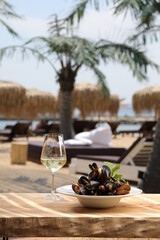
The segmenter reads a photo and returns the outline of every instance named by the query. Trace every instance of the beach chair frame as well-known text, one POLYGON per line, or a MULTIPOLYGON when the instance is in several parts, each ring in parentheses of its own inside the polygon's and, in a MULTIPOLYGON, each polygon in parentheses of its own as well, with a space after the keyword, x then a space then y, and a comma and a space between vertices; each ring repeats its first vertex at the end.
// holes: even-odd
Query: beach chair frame
POLYGON ((130 148, 126 150, 122 156, 116 158, 115 156, 85 156, 81 155, 71 159, 71 162, 69 166, 69 170, 70 174, 74 174, 78 173, 83 174, 87 174, 89 173, 89 169, 88 165, 94 162, 100 167, 104 164, 105 160, 113 163, 120 163, 121 167, 118 174, 122 174, 125 179, 130 181, 137 182, 139 181, 138 176, 138 172, 141 171, 145 171, 152 149, 153 145, 153 141, 147 141, 146 138, 142 137, 143 138, 138 138, 131 146, 130 148), (143 165, 141 160, 141 162, 140 163, 139 159, 143 159, 143 165))

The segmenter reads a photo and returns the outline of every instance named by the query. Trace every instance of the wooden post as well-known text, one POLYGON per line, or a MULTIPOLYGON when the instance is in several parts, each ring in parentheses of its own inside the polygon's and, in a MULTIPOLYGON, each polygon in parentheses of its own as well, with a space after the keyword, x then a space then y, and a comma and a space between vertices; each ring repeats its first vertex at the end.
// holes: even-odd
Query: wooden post
POLYGON ((26 164, 27 160, 28 148, 28 143, 26 142, 12 142, 11 147, 11 164, 26 164))

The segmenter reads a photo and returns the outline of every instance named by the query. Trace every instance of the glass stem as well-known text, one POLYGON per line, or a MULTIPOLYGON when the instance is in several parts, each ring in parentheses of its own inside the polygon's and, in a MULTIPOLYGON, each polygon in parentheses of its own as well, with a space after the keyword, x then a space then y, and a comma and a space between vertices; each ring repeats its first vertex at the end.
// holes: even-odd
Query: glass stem
POLYGON ((54 172, 50 172, 52 173, 52 179, 51 190, 51 194, 54 195, 55 194, 54 185, 54 172))

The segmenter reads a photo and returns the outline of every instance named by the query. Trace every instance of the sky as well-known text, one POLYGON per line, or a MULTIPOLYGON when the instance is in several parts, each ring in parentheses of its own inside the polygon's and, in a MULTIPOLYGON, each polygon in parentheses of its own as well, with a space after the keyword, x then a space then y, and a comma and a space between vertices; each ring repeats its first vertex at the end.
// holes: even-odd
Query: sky
MULTIPOLYGON (((20 34, 21 38, 18 40, 9 35, 7 31, 0 25, 0 47, 3 47, 16 44, 21 44, 33 37, 38 36, 48 36, 48 24, 51 15, 56 13, 61 17, 66 16, 73 8, 76 1, 72 0, 34 0, 30 1, 24 0, 8 0, 12 5, 17 14, 23 16, 23 20, 8 20, 7 22, 20 34)), ((57 95, 59 90, 59 86, 56 82, 56 74, 47 62, 42 63, 38 63, 36 59, 32 56, 28 57, 27 59, 23 60, 18 52, 13 58, 4 58, 0 66, 0 79, 17 82, 27 88, 35 88, 52 93, 52 94, 57 95)), ((97 12, 91 7, 87 8, 87 12, 75 33, 91 40, 96 41, 103 38, 112 41, 121 42, 132 33, 135 25, 130 16, 124 19, 122 15, 117 16, 113 15, 113 10, 108 8, 104 5, 101 5, 101 10, 97 12)), ((106 77, 106 82, 110 90, 111 94, 117 94, 123 101, 122 103, 132 103, 132 95, 137 91, 146 87, 160 84, 160 78, 159 73, 152 69, 149 69, 148 74, 148 81, 140 82, 134 77, 128 67, 112 62, 100 65, 100 69, 106 77)), ((96 78, 92 71, 83 67, 79 72, 76 81, 77 83, 82 82, 87 82, 96 83, 96 78)), ((154 61, 160 65, 159 42, 151 44, 148 44, 146 51, 147 55, 154 61)), ((53 62, 57 68, 59 66, 54 62, 53 62)))

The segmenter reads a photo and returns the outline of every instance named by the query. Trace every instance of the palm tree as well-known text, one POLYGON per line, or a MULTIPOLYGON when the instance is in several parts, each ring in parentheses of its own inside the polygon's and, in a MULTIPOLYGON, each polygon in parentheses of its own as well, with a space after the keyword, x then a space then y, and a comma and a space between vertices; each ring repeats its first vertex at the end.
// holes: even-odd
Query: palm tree
POLYGON ((14 29, 9 26, 4 19, 12 19, 10 18, 20 19, 21 17, 15 13, 15 12, 12 5, 8 3, 8 2, 4 0, 0 0, 0 25, 1 25, 6 28, 7 31, 13 36, 17 37, 19 36, 17 32, 15 31, 14 30, 14 29))
POLYGON ((72 97, 72 93, 78 72, 81 67, 84 66, 93 71, 96 76, 97 76, 98 82, 106 96, 109 96, 109 91, 105 82, 105 77, 98 67, 102 59, 105 63, 109 61, 116 61, 125 65, 128 65, 134 76, 138 78, 139 80, 146 79, 146 75, 148 66, 158 68, 158 66, 148 59, 142 51, 138 48, 133 48, 125 44, 118 44, 103 40, 97 42, 93 42, 86 39, 78 36, 68 35, 62 34, 64 25, 63 26, 64 22, 57 19, 51 23, 50 28, 50 35, 47 37, 37 37, 30 40, 24 45, 21 46, 9 47, 1 49, 0 54, 0 59, 7 55, 8 56, 12 56, 15 51, 18 48, 22 50, 23 56, 29 51, 38 58, 38 60, 47 60, 52 66, 55 72, 57 77, 57 81, 60 86, 61 97, 60 110, 60 122, 61 130, 64 135, 64 138, 67 139, 72 137, 72 120, 71 111, 72 97), (59 65, 58 71, 55 66, 55 58, 59 65))

